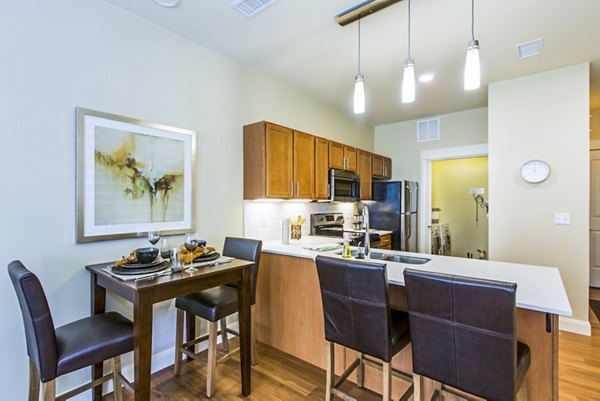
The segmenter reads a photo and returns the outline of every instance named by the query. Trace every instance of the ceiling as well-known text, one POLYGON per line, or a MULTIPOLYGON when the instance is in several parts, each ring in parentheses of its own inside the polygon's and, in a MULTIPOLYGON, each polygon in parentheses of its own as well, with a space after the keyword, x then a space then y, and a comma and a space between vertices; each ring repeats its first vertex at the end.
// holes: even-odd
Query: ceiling
MULTIPOLYGON (((466 46, 470 38, 471 0, 412 0, 412 56, 417 76, 426 72, 435 74, 434 81, 427 83, 417 82, 416 102, 409 104, 400 103, 400 90, 404 60, 407 56, 407 0, 403 0, 361 21, 362 53, 361 69, 365 79, 366 114, 356 117, 373 126, 487 106, 487 84, 580 63, 590 62, 591 85, 590 110, 600 109, 600 0, 539 0, 475 1, 475 36, 480 42, 482 87, 474 91, 464 91, 462 78, 466 46), (544 37, 543 55, 521 60, 516 57, 515 44, 544 37)), ((315 97, 352 116, 353 80, 357 69, 357 22, 341 28, 333 17, 363 0, 279 0, 253 18, 248 18, 230 6, 233 0, 182 0, 178 6, 171 8, 162 7, 152 0, 106 0, 113 4, 315 97)))

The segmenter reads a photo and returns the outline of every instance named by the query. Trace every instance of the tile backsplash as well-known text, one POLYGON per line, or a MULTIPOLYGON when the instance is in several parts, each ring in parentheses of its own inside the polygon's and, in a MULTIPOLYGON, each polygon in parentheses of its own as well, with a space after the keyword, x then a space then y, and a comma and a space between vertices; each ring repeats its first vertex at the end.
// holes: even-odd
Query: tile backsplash
POLYGON ((264 241, 275 240, 281 240, 281 227, 282 219, 287 218, 294 218, 300 215, 306 219, 305 223, 302 226, 302 236, 310 235, 310 215, 314 213, 333 212, 339 212, 343 213, 346 225, 350 225, 353 217, 353 203, 332 203, 310 202, 306 203, 287 201, 272 202, 266 201, 252 201, 246 200, 244 203, 244 236, 248 238, 260 239, 264 241))

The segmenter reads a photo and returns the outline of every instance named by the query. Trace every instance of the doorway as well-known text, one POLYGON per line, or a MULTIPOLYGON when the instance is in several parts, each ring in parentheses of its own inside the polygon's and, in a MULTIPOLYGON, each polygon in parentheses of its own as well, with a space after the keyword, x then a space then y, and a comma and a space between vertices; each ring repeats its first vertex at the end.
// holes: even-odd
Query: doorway
MULTIPOLYGON (((431 224, 432 218, 432 162, 440 160, 447 160, 480 157, 487 157, 488 153, 488 144, 477 144, 471 145, 456 147, 425 150, 421 151, 421 196, 419 202, 419 226, 426 228, 419 230, 419 252, 424 253, 431 253, 432 245, 432 228, 431 224)), ((485 201, 488 199, 486 194, 485 201)))
POLYGON ((488 204, 488 159, 486 155, 480 157, 464 158, 432 161, 431 171, 432 227, 432 254, 482 259, 487 259, 488 245, 488 218, 487 214, 488 204))

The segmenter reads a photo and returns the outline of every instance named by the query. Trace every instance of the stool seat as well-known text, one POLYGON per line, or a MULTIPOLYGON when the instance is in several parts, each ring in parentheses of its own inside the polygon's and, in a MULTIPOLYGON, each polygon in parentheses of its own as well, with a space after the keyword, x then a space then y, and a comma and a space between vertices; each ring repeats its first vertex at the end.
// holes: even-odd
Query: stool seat
POLYGON ((521 342, 517 342, 517 379, 516 383, 518 389, 523 382, 531 362, 531 357, 530 348, 525 344, 521 342))
POLYGON ((183 296, 177 298, 175 307, 186 311, 209 321, 215 322, 232 314, 238 311, 238 290, 232 286, 223 285, 183 296))
POLYGON ((57 375, 62 375, 103 361, 128 352, 133 349, 133 326, 131 322, 117 312, 109 312, 104 314, 92 316, 56 328, 57 358, 57 375))

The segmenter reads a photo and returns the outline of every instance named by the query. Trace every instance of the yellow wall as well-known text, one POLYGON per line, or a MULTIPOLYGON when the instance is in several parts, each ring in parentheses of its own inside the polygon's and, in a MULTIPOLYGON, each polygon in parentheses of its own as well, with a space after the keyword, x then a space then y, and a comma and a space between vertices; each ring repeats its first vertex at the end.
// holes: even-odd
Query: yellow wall
POLYGON ((476 204, 473 197, 469 192, 469 188, 484 188, 484 198, 488 200, 488 157, 482 157, 436 161, 432 162, 432 208, 441 208, 440 217, 440 224, 448 223, 451 241, 451 256, 466 257, 467 252, 473 253, 476 259, 478 256, 477 249, 488 251, 488 219, 484 209, 477 207, 479 215, 477 224, 476 219, 476 204))
POLYGON ((496 260, 558 267, 567 291, 575 319, 588 330, 589 242, 589 64, 585 63, 516 79, 495 83, 489 86, 489 150, 490 228, 489 232, 490 258, 496 260), (528 184, 521 179, 519 171, 524 162, 532 159, 540 159, 548 162, 552 170, 549 178, 541 184, 528 184), (569 212, 571 225, 554 225, 554 212, 569 212))

